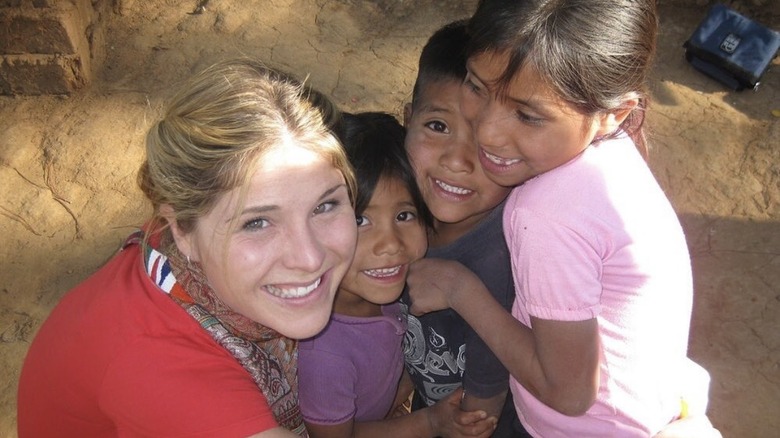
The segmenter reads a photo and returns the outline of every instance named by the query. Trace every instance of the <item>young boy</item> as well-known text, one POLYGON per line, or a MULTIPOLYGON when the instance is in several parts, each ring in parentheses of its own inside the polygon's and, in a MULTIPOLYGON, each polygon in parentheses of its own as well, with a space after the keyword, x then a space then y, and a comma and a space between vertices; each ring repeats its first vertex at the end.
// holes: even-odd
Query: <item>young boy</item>
MULTIPOLYGON (((429 234, 429 250, 425 256, 459 261, 478 275, 498 302, 509 311, 514 297, 510 261, 501 226, 503 202, 510 191, 488 180, 477 160, 476 149, 471 130, 460 113, 459 102, 460 88, 466 73, 464 52, 467 39, 464 20, 444 26, 433 35, 422 50, 411 104, 405 108, 405 123, 407 130, 405 146, 414 167, 418 184, 428 207, 434 216, 434 228, 429 234)), ((508 390, 508 372, 485 344, 461 317, 451 309, 417 317, 410 315, 404 345, 406 366, 415 388, 413 409, 430 406, 463 385, 465 395, 460 403, 463 410, 482 410, 500 419, 493 437, 527 437, 518 420, 508 390)), ((408 295, 404 294, 401 299, 404 304, 410 304, 408 295)))

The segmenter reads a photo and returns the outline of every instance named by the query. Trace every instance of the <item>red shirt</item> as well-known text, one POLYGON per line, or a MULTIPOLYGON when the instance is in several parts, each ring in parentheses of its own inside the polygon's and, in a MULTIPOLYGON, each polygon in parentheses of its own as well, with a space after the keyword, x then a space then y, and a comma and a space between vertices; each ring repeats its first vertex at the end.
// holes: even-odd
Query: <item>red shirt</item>
POLYGON ((97 272, 65 296, 42 326, 30 348, 21 373, 18 397, 18 437, 104 437, 127 436, 227 437, 252 435, 278 426, 266 401, 247 371, 174 301, 154 284, 144 270, 139 245, 132 245, 123 250, 97 272))

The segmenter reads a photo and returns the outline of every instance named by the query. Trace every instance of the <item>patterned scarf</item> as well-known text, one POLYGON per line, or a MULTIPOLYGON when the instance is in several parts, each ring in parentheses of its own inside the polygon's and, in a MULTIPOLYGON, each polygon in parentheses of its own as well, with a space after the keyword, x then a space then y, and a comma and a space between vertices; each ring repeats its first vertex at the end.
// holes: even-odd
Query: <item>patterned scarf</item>
POLYGON ((198 263, 189 262, 179 251, 169 232, 164 232, 160 243, 161 253, 148 245, 144 245, 144 259, 147 272, 155 283, 186 311, 223 347, 245 368, 266 398, 278 423, 283 427, 303 437, 308 437, 298 403, 297 372, 297 341, 285 337, 277 332, 233 311, 219 299, 210 286, 198 263))

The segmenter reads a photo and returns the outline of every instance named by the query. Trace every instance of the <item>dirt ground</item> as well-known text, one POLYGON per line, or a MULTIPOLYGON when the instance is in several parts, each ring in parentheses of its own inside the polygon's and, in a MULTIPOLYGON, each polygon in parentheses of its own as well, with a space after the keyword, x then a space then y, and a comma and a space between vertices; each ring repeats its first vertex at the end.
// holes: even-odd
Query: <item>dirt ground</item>
MULTIPOLYGON (((64 293, 105 262, 132 228, 142 223, 149 210, 135 184, 135 173, 142 158, 143 136, 173 84, 216 60, 238 56, 255 57, 303 76, 347 110, 384 110, 398 115, 410 96, 419 49, 435 28, 472 12, 477 0, 418 1, 410 0, 270 0, 246 2, 180 0, 142 1, 118 0, 95 3, 101 7, 94 35, 93 83, 71 97, 0 97, 0 349, 0 437, 16 437, 16 388, 23 357, 39 325, 64 293), (206 4, 202 13, 192 14, 198 4, 206 4)), ((652 147, 651 166, 682 218, 692 253, 696 293, 689 354, 712 373, 710 417, 725 437, 777 437, 780 421, 780 133, 780 60, 776 60, 757 92, 731 92, 693 70, 685 61, 681 46, 703 16, 706 0, 688 8, 662 1, 659 55, 652 85, 654 103, 648 117, 652 147)), ((766 24, 780 30, 780 16, 775 5, 749 10, 766 24)))

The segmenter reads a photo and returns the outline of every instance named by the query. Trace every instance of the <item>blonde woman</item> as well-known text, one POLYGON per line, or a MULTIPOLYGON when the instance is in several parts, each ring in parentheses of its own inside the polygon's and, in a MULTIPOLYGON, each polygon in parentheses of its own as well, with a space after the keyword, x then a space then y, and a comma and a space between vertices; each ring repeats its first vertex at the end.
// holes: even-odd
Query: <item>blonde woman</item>
POLYGON ((68 436, 286 437, 306 434, 297 402, 297 340, 319 333, 328 320, 337 288, 352 259, 356 240, 353 175, 338 142, 323 123, 320 107, 331 105, 318 94, 313 99, 299 81, 249 60, 222 62, 197 75, 185 85, 147 135, 147 156, 139 171, 139 184, 155 210, 144 230, 130 237, 120 252, 91 277, 66 294, 39 331, 26 359, 19 384, 18 425, 19 437, 68 436))

